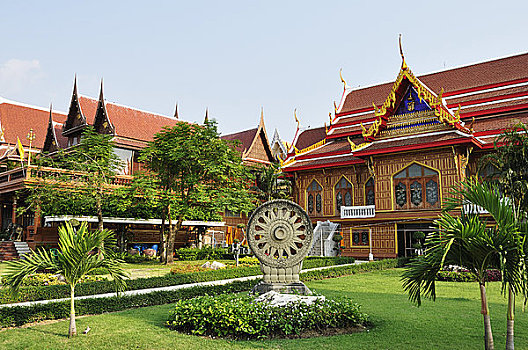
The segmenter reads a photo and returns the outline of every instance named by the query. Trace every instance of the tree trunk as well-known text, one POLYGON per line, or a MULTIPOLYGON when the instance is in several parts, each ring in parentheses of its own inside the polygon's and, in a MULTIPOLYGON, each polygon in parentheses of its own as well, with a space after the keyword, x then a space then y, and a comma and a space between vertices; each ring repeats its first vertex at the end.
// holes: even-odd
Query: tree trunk
POLYGON ((103 221, 102 204, 101 193, 98 193, 98 195, 96 199, 96 207, 98 223, 98 230, 101 231, 104 229, 103 221))
POLYGON ((171 206, 169 204, 167 211, 167 217, 169 224, 169 231, 165 244, 165 264, 173 263, 174 261, 173 250, 174 252, 174 226, 172 218, 171 206))
POLYGON ((77 335, 76 324, 75 315, 74 298, 75 292, 75 288, 72 284, 70 287, 71 291, 71 299, 70 318, 69 332, 68 337, 72 337, 77 335))
POLYGON ((506 350, 514 350, 514 322, 515 300, 515 295, 512 290, 510 285, 508 287, 508 300, 507 323, 507 327, 506 350))
POLYGON ((164 210, 162 213, 162 220, 160 229, 159 244, 159 254, 161 264, 166 262, 165 249, 165 223, 166 215, 164 210))
POLYGON ((488 304, 487 300, 485 282, 479 282, 481 299, 481 313, 483 316, 484 321, 485 341, 485 350, 494 350, 494 344, 491 325, 488 304))

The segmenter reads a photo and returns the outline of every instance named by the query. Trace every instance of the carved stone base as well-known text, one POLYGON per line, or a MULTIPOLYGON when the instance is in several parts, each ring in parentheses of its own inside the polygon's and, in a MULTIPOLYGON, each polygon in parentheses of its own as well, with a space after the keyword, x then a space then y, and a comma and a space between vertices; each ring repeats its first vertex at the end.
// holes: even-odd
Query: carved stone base
POLYGON ((310 295, 313 293, 309 289, 305 284, 301 282, 283 283, 268 283, 261 281, 253 288, 252 293, 259 294, 266 293, 270 291, 274 291, 279 293, 292 294, 310 295))

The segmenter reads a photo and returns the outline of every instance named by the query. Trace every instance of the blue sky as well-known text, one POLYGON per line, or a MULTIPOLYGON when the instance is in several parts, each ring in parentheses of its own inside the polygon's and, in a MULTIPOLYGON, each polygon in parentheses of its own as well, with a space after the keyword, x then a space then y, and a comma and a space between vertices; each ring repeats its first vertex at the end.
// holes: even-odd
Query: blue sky
POLYGON ((175 102, 179 102, 181 119, 202 122, 206 107, 217 121, 221 132, 228 133, 256 127, 262 106, 270 138, 275 127, 286 141, 292 139, 296 125, 292 112, 296 108, 302 127, 323 125, 342 93, 339 69, 350 86, 363 86, 393 80, 399 71, 398 33, 402 33, 406 59, 415 75, 528 51, 528 1, 398 1, 248 1, 4 1, 2 5, 0 65, 0 96, 10 99, 40 106, 48 106, 51 101, 56 109, 67 111, 75 73, 81 93, 97 97, 100 79, 104 78, 105 96, 108 100, 159 113, 173 115, 175 102))

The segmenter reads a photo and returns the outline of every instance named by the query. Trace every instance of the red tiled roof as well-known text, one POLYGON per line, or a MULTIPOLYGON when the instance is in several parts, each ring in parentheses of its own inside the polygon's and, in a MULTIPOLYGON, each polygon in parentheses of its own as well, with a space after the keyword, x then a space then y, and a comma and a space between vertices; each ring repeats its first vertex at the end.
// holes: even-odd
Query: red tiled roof
MULTIPOLYGON (((528 53, 518 55, 443 71, 435 73, 418 76, 421 81, 434 92, 439 92, 443 87, 445 96, 456 91, 464 90, 528 78, 528 53)), ((383 103, 387 96, 393 84, 393 82, 383 84, 351 91, 346 97, 340 113, 346 113, 350 111, 366 108, 371 108, 373 102, 378 105, 383 103)))
POLYGON ((59 149, 60 148, 65 148, 69 145, 67 145, 68 141, 68 138, 63 136, 62 133, 62 129, 63 123, 55 123, 55 121, 53 126, 59 149))
POLYGON ((82 95, 81 96, 80 94, 78 99, 81 109, 82 113, 86 119, 87 124, 92 125, 94 121, 98 102, 97 99, 82 95))
POLYGON ((241 144, 236 148, 242 153, 247 151, 251 146, 258 130, 259 127, 247 130, 234 133, 221 136, 222 139, 232 141, 238 140, 241 144))
POLYGON ((426 134, 421 135, 418 137, 413 137, 391 140, 375 141, 370 146, 353 153, 360 157, 366 154, 371 154, 372 152, 379 153, 389 153, 401 151, 401 147, 412 146, 419 146, 422 148, 431 147, 435 145, 439 146, 446 142, 450 142, 454 144, 470 142, 474 138, 462 135, 455 131, 451 131, 446 133, 430 135, 426 134))
POLYGON ((169 117, 139 110, 129 107, 119 105, 109 102, 105 102, 107 114, 111 124, 114 125, 116 136, 126 138, 144 141, 152 141, 155 134, 161 131, 163 127, 168 126, 170 127, 184 121, 169 117))
POLYGON ((326 132, 325 127, 320 127, 316 128, 306 129, 299 134, 295 143, 295 147, 299 150, 301 150, 314 144, 322 140, 326 137, 326 132))
MULTIPOLYGON (((6 142, 13 145, 17 142, 17 136, 24 146, 29 146, 29 141, 25 138, 32 127, 35 134, 35 139, 31 147, 42 148, 46 137, 49 118, 49 110, 42 108, 30 106, 24 104, 6 100, 0 98, 0 121, 1 125, 4 129, 4 137, 6 142)), ((52 114, 52 119, 61 124, 66 120, 66 114, 54 111, 52 114)))

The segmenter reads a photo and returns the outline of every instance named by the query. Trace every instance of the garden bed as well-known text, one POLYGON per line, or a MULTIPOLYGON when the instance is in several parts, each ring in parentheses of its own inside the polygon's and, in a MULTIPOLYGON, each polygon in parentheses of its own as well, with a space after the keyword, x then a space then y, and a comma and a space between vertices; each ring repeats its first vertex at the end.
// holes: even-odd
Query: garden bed
POLYGON ((237 295, 229 294, 215 296, 202 296, 187 300, 178 301, 170 313, 166 325, 171 329, 194 335, 217 337, 232 339, 293 338, 303 338, 331 334, 342 333, 347 331, 356 332, 362 330, 368 323, 368 315, 360 311, 360 306, 349 299, 334 300, 328 299, 317 299, 310 304, 299 301, 290 302, 284 306, 272 306, 265 302, 257 302, 254 296, 241 294, 237 295))

